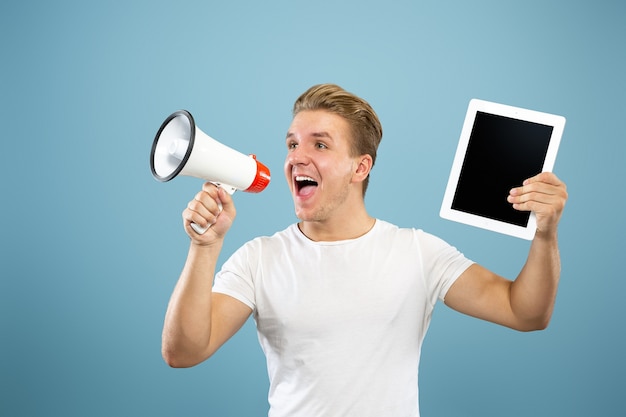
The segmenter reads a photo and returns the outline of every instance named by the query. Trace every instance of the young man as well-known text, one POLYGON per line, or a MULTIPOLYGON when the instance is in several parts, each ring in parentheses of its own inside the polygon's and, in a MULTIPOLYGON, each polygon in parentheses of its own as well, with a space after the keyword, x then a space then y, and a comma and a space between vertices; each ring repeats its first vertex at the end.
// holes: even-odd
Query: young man
POLYGON ((457 311, 523 331, 546 328, 551 316, 558 285, 560 266, 557 239, 557 226, 567 198, 566 186, 552 173, 541 173, 511 191, 508 199, 515 209, 536 212, 538 228, 525 265, 515 281, 507 280, 466 259, 460 252, 441 240, 418 229, 403 229, 368 215, 363 198, 383 130, 370 104, 337 86, 327 84, 312 87, 294 103, 294 117, 286 137, 287 154, 284 169, 299 222, 270 237, 261 237, 250 241, 233 254, 214 279, 216 263, 225 236, 236 215, 232 197, 212 184, 206 183, 183 212, 184 227, 191 239, 188 257, 169 304, 163 332, 163 357, 173 367, 190 367, 207 359, 242 326, 252 313, 267 360, 270 382, 270 417, 329 416, 418 417, 418 368, 421 347, 437 298, 457 311), (202 226, 213 225, 201 236, 189 226, 193 222, 202 226))

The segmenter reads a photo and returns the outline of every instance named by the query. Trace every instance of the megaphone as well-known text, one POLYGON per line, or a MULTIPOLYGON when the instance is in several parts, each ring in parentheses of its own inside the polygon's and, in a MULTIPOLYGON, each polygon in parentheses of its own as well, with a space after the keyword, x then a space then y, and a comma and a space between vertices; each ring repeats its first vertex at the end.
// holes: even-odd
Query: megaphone
MULTIPOLYGON (((223 188, 231 195, 237 190, 254 193, 262 192, 270 182, 270 172, 268 168, 257 160, 254 155, 245 155, 213 139, 196 126, 194 119, 187 110, 179 110, 167 117, 160 127, 153 142, 150 157, 150 166, 154 178, 162 182, 168 181, 179 175, 189 176, 203 179, 223 188)), ((200 234, 204 233, 208 228, 202 228, 192 223, 194 230, 200 234)))

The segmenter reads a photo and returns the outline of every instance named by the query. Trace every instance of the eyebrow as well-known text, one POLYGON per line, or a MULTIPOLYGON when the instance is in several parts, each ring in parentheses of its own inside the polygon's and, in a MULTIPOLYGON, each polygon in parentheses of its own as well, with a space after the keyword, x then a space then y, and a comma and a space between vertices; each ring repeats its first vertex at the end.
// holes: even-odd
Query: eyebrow
MULTIPOLYGON (((319 132, 314 132, 310 135, 313 137, 318 138, 327 138, 332 140, 333 139, 331 135, 327 132, 325 131, 321 131, 319 132)), ((287 139, 294 137, 296 135, 292 132, 288 132, 286 136, 286 140, 287 139)))

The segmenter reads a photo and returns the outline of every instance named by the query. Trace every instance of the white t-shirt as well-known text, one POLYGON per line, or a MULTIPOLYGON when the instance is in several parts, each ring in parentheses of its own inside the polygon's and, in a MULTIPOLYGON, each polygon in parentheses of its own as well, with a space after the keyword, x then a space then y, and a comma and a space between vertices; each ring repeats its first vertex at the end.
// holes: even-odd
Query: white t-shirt
POLYGON ((418 417, 418 369, 421 347, 437 298, 442 300, 452 284, 472 263, 454 248, 435 236, 416 229, 401 228, 377 219, 374 227, 366 234, 356 239, 330 242, 314 242, 305 237, 295 224, 270 237, 259 237, 245 244, 227 261, 216 277, 213 291, 234 297, 252 308, 260 343, 266 356, 270 383, 270 417, 335 417, 344 416, 367 417, 418 417))

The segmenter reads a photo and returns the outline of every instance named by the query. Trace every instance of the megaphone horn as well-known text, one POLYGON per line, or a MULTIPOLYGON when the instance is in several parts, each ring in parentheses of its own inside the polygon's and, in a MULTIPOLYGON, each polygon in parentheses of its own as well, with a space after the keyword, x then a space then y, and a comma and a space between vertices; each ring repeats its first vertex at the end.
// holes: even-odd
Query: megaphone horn
MULTIPOLYGON (((203 179, 216 184, 232 194, 237 190, 255 193, 263 191, 270 182, 270 171, 265 165, 256 160, 254 155, 245 155, 219 142, 206 134, 196 126, 193 116, 187 110, 179 110, 167 117, 160 127, 153 142, 150 157, 150 166, 154 178, 162 182, 168 181, 179 175, 189 176, 203 179)), ((192 224, 195 230, 201 234, 196 225, 192 224)))

